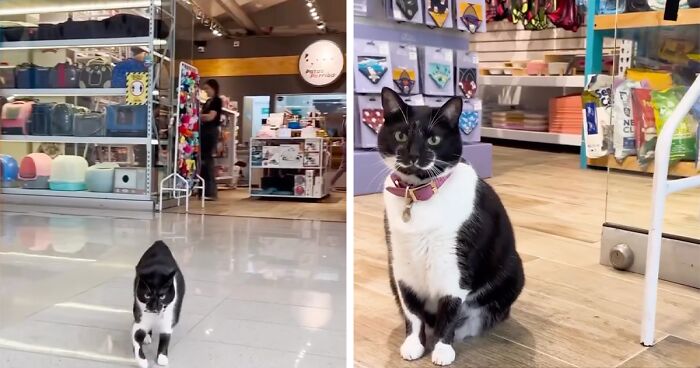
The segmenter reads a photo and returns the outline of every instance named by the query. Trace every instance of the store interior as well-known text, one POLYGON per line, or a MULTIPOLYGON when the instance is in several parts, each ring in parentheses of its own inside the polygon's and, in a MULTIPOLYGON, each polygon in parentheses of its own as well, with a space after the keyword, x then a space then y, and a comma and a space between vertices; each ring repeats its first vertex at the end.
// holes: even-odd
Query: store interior
POLYGON ((356 107, 354 154, 356 299, 355 318, 355 365, 368 367, 395 366, 434 367, 428 344, 424 356, 408 363, 401 361, 406 330, 390 289, 391 255, 385 247, 384 210, 385 174, 390 172, 377 152, 377 134, 383 122, 380 94, 382 87, 393 88, 408 105, 440 106, 452 95, 464 99, 461 126, 464 160, 497 191, 514 226, 517 248, 525 267, 525 287, 508 320, 482 337, 455 344, 456 356, 452 366, 683 367, 697 365, 700 344, 696 314, 700 286, 697 262, 700 258, 697 189, 691 182, 698 176, 698 130, 700 95, 691 87, 698 74, 700 3, 681 2, 676 19, 664 19, 665 2, 563 1, 492 1, 418 2, 417 9, 400 0, 387 1, 355 0, 355 89, 356 107), (658 184, 653 175, 667 163, 654 160, 655 149, 659 149, 661 132, 677 106, 684 106, 677 129, 669 128, 670 156, 667 175, 658 175, 658 184), (652 188, 680 188, 685 189, 661 199, 652 188), (644 272, 659 264, 659 285, 644 272), (649 248, 650 232, 658 234, 660 241, 649 248), (652 216, 662 212, 660 227, 651 223, 652 216), (655 258, 648 249, 659 249, 660 258, 655 258))

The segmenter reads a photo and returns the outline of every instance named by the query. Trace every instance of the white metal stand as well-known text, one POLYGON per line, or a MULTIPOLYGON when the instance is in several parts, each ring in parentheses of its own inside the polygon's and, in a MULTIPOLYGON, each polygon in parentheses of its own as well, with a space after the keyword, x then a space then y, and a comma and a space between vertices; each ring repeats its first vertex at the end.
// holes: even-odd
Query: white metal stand
POLYGON ((671 143, 673 134, 678 126, 700 97, 700 74, 694 82, 664 125, 658 137, 655 150, 654 171, 652 193, 652 215, 648 238, 645 277, 644 306, 641 329, 641 343, 645 346, 653 346, 655 325, 660 259, 663 221, 666 198, 672 193, 700 186, 700 176, 694 176, 680 179, 668 180, 668 175, 671 143))
MULTIPOLYGON (((197 68, 181 61, 179 71, 178 86, 176 95, 178 107, 175 115, 176 117, 174 132, 173 158, 174 162, 173 167, 173 172, 161 180, 159 187, 159 211, 162 212, 163 198, 164 193, 171 192, 173 196, 172 198, 177 200, 177 205, 180 206, 181 200, 184 199, 187 213, 189 210, 189 200, 194 190, 201 189, 201 207, 205 208, 205 183, 203 179, 200 175, 195 174, 194 181, 194 185, 190 186, 188 179, 179 174, 178 170, 179 152, 179 128, 180 124, 179 99, 180 91, 182 84, 182 75, 184 70, 193 70, 198 73, 197 68), (169 180, 172 180, 172 186, 167 186, 169 180)), ((198 91, 192 91, 192 99, 196 102, 198 91)), ((196 168, 199 168, 199 162, 196 168)))

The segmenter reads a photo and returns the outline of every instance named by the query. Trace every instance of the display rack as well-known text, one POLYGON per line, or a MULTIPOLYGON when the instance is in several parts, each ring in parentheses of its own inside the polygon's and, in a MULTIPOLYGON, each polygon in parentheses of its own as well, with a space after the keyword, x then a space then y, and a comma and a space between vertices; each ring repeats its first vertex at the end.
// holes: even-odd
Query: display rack
POLYGON ((217 167, 221 167, 221 175, 217 176, 216 181, 219 183, 224 183, 234 189, 237 185, 238 176, 234 172, 235 164, 238 160, 237 154, 240 130, 238 125, 240 112, 224 108, 222 110, 224 117, 221 127, 220 142, 224 146, 223 150, 224 154, 216 156, 215 160, 217 167), (225 138, 228 134, 228 139, 225 138))
MULTIPOLYGON (((5 187, 0 189, 0 202, 51 205, 68 205, 76 207, 90 207, 153 210, 156 190, 155 185, 159 172, 154 155, 155 147, 167 147, 171 143, 168 139, 160 140, 154 133, 156 124, 154 116, 156 111, 166 115, 171 115, 172 106, 168 103, 162 105, 161 100, 172 101, 170 95, 172 88, 167 84, 156 86, 158 79, 155 69, 172 71, 172 63, 166 62, 174 52, 175 28, 175 0, 119 1, 102 1, 97 3, 83 0, 73 1, 56 1, 50 5, 23 3, 19 5, 8 4, 0 7, 0 14, 6 20, 25 20, 27 15, 36 14, 32 19, 41 21, 46 13, 52 13, 50 18, 54 19, 84 11, 109 11, 100 14, 115 14, 114 10, 131 9, 130 13, 138 13, 149 19, 147 36, 123 38, 62 39, 34 41, 0 42, 0 62, 10 59, 16 62, 53 63, 66 61, 75 50, 108 49, 123 47, 138 47, 149 52, 145 63, 149 82, 146 86, 146 130, 144 136, 95 136, 91 137, 24 135, 0 135, 1 148, 0 153, 13 152, 34 152, 38 143, 50 143, 65 146, 72 145, 76 155, 79 147, 130 147, 139 146, 143 156, 136 167, 121 167, 139 169, 124 175, 129 175, 127 187, 114 188, 113 192, 63 191, 21 188, 18 183, 6 183, 5 187), (156 39, 156 17, 166 24, 174 25, 170 30, 167 39, 156 39)), ((0 95, 10 100, 24 98, 39 98, 51 102, 77 102, 80 97, 110 97, 121 100, 127 93, 125 88, 77 88, 31 89, 8 88, 0 90, 0 95)), ((18 162, 23 157, 15 157, 18 162)))
POLYGON ((295 137, 291 138, 252 138, 250 142, 249 189, 250 197, 273 198, 320 199, 327 197, 330 193, 327 177, 331 156, 329 140, 325 138, 308 138, 295 137), (260 185, 256 185, 253 179, 257 170, 269 173, 267 178, 280 177, 279 173, 289 174, 294 173, 294 186, 289 187, 288 183, 281 183, 288 187, 283 190, 272 190, 273 185, 267 188, 263 188, 262 177, 260 185), (285 147, 291 147, 292 151, 281 151, 276 147, 285 147), (296 153, 293 147, 297 147, 296 153))

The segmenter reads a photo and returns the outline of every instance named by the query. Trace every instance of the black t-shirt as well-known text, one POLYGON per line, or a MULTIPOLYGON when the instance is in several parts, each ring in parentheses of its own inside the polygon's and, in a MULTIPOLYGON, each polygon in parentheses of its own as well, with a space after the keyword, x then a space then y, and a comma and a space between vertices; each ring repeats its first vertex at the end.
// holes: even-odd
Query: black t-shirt
POLYGON ((207 100, 202 109, 202 113, 206 114, 213 111, 216 111, 216 116, 214 120, 202 123, 202 131, 212 131, 218 128, 221 123, 222 101, 220 97, 216 96, 207 100))

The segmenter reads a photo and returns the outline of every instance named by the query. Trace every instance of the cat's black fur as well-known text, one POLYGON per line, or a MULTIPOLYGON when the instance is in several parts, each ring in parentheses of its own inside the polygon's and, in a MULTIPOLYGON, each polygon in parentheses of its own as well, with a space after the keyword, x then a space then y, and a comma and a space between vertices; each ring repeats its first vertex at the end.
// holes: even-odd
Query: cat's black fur
POLYGON ((136 352, 138 359, 145 359, 142 346, 147 338, 145 334, 152 335, 154 327, 164 327, 166 331, 159 331, 159 337, 158 356, 163 355, 167 358, 171 332, 173 327, 178 324, 185 293, 185 282, 184 277, 172 253, 166 244, 161 241, 156 241, 143 255, 136 267, 136 276, 134 282, 134 296, 133 311, 135 324, 133 337, 138 346, 136 352), (158 323, 148 323, 145 317, 152 318, 157 315, 170 316, 170 321, 164 321, 163 326, 157 326, 158 323))
MULTIPOLYGON (((438 341, 448 344, 452 344, 455 330, 467 322, 465 312, 466 308, 483 308, 481 333, 508 317, 512 305, 524 287, 525 279, 521 260, 516 250, 513 228, 501 200, 490 185, 479 179, 476 183, 476 192, 472 215, 464 222, 456 235, 455 251, 460 275, 460 288, 471 291, 464 302, 450 295, 440 296, 437 311, 428 311, 425 307, 428 295, 419 295, 410 286, 394 278, 392 246, 400 248, 401 244, 392 245, 390 224, 385 220, 386 238, 389 251, 389 268, 392 291, 401 310, 400 295, 409 311, 419 317, 423 322, 420 333, 420 343, 426 345, 425 326, 432 327, 438 341)), ((395 92, 385 88, 382 92, 385 121, 378 138, 379 153, 385 158, 396 158, 397 162, 407 165, 418 159, 418 166, 426 166, 435 158, 435 169, 426 171, 414 166, 409 168, 399 167, 392 168, 413 184, 422 184, 461 163, 462 144, 457 121, 461 112, 461 99, 452 99, 440 108, 415 107, 405 104, 395 92), (426 140, 435 135, 441 137, 439 145, 429 145, 426 140), (397 131, 406 135, 406 140, 400 143, 396 138, 397 131)), ((406 318, 406 335, 413 333, 411 324, 406 318)))

